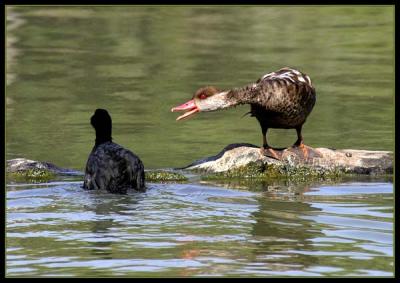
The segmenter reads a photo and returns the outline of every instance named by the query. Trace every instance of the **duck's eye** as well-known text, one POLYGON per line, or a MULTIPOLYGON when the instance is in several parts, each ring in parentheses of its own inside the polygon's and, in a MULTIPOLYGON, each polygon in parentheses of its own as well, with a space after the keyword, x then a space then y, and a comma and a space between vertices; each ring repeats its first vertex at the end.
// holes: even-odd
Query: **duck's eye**
POLYGON ((207 98, 207 95, 206 94, 202 94, 198 97, 201 99, 202 99, 202 100, 207 98))

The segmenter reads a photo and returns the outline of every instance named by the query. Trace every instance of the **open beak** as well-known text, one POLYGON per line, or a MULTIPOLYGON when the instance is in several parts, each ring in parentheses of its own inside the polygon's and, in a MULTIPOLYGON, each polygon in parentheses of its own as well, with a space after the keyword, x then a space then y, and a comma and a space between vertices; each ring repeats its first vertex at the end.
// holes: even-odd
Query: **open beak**
POLYGON ((179 116, 176 120, 178 121, 184 119, 186 119, 198 112, 200 111, 196 105, 193 99, 179 106, 175 107, 171 109, 171 112, 184 111, 186 111, 183 115, 179 116))

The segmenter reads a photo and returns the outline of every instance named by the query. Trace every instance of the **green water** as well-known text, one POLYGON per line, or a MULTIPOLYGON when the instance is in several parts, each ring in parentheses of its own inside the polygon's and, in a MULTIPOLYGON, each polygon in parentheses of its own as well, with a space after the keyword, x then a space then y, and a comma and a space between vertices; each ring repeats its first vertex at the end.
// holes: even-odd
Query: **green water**
MULTIPOLYGON (((179 167, 199 158, 217 153, 228 144, 238 142, 261 144, 261 132, 256 119, 248 117, 240 118, 250 108, 246 105, 218 113, 203 113, 188 121, 174 122, 178 114, 170 112, 171 107, 187 101, 200 86, 213 85, 223 88, 238 87, 254 81, 264 74, 286 66, 296 67, 310 76, 317 91, 317 103, 304 127, 305 142, 311 146, 381 150, 393 150, 394 96, 393 7, 165 7, 22 7, 8 12, 7 77, 6 142, 7 158, 22 157, 53 162, 61 166, 82 170, 94 140, 94 132, 88 121, 95 108, 107 108, 113 119, 113 137, 115 141, 131 149, 140 156, 147 168, 179 167), (16 18, 23 22, 15 28, 11 25, 16 18)), ((296 139, 295 130, 271 130, 271 144, 279 146, 291 145, 296 139)))
MULTIPOLYGON (((165 168, 182 167, 197 159, 216 154, 228 144, 243 142, 261 145, 261 131, 255 118, 240 117, 250 109, 246 105, 225 111, 199 114, 193 119, 176 123, 177 114, 169 112, 172 107, 187 101, 200 86, 213 85, 223 89, 241 86, 255 81, 263 75, 285 66, 297 68, 310 76, 317 91, 317 102, 302 131, 307 145, 318 147, 394 150, 394 6, 271 6, 209 7, 205 6, 171 7, 148 6, 66 7, 22 7, 7 7, 6 34, 7 79, 6 92, 6 159, 21 157, 51 162, 59 166, 82 170, 94 142, 94 131, 88 121, 96 108, 106 108, 112 116, 114 141, 134 151, 142 160, 146 168, 165 168)), ((294 194, 291 184, 242 187, 231 184, 202 184, 195 178, 187 184, 149 184, 149 191, 142 195, 130 194, 124 197, 82 191, 79 180, 42 184, 7 184, 7 275, 14 276, 247 276, 391 275, 393 270, 392 235, 393 190, 391 180, 367 180, 337 184, 318 184, 297 186, 294 194)), ((289 146, 296 140, 295 130, 270 130, 269 143, 274 146, 289 146)))

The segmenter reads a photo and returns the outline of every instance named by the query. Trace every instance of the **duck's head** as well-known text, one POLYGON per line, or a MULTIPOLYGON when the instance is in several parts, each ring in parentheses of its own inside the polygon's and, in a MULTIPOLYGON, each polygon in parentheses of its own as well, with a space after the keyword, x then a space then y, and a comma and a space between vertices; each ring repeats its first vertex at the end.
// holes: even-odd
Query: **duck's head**
POLYGON ((179 116, 176 120, 186 119, 192 116, 198 112, 206 112, 213 111, 225 108, 228 106, 227 95, 228 91, 221 91, 216 88, 212 86, 208 86, 203 88, 198 89, 193 96, 192 99, 183 104, 178 106, 171 109, 172 112, 187 111, 183 115, 179 116))

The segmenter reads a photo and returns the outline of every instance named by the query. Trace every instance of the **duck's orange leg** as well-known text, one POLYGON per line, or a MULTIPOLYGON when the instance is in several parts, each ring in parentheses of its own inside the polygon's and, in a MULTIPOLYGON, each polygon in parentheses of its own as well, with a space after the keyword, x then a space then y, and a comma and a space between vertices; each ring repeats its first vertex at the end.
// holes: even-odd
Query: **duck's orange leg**
POLYGON ((308 158, 310 154, 309 155, 309 150, 308 146, 306 146, 302 141, 299 145, 295 144, 291 147, 294 148, 299 148, 301 151, 304 159, 308 159, 308 158))
POLYGON ((263 145, 260 150, 261 150, 261 154, 265 155, 265 156, 279 160, 283 159, 282 158, 282 150, 276 150, 269 146, 267 142, 266 133, 267 133, 267 129, 265 130, 263 130, 263 145))
POLYGON ((301 152, 301 154, 304 160, 306 160, 310 158, 320 157, 320 154, 312 148, 304 144, 303 138, 301 134, 301 126, 297 128, 296 129, 298 137, 298 139, 297 140, 289 150, 296 153, 300 155, 300 150, 301 152))
POLYGON ((263 147, 261 148, 260 149, 262 154, 268 157, 273 158, 279 160, 283 159, 282 158, 282 151, 273 149, 274 148, 269 147, 267 148, 263 147))

